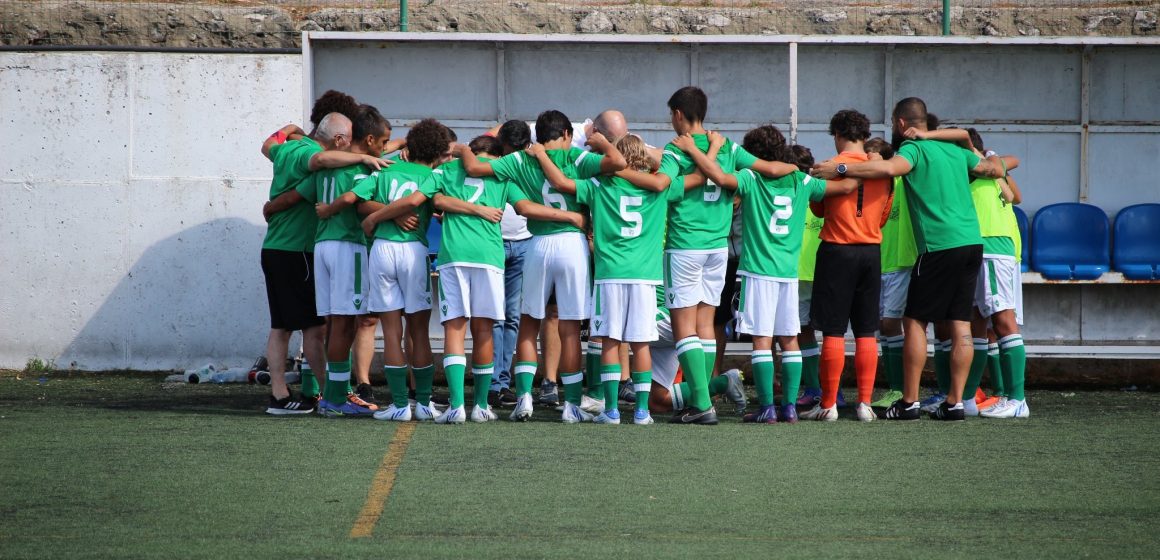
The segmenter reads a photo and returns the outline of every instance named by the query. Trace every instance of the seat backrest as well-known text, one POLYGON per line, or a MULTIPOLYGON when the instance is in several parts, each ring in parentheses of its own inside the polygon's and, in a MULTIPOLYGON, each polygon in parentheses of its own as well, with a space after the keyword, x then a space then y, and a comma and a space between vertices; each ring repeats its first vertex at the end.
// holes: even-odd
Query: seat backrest
POLYGON ((1031 240, 1029 234, 1029 220, 1025 212, 1019 206, 1013 206, 1013 210, 1016 217, 1019 231, 1022 239, 1021 244, 1021 259, 1025 268, 1029 264, 1029 260, 1031 240))
POLYGON ((1160 204, 1150 203, 1130 206, 1121 210, 1115 219, 1113 244, 1113 255, 1116 263, 1150 264, 1160 264, 1160 204))
POLYGON ((1106 266, 1110 264, 1110 230, 1107 215, 1098 207, 1081 203, 1060 203, 1046 206, 1038 210, 1032 222, 1031 235, 1033 243, 1032 254, 1032 263, 1036 266, 1056 264, 1077 265, 1101 265, 1106 266))

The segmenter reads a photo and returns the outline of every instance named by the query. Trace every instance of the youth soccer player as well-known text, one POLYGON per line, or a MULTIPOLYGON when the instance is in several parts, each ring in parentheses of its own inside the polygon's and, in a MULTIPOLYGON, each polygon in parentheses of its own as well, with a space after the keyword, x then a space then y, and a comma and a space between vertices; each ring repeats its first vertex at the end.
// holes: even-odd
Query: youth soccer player
MULTIPOLYGON (((889 389, 879 400, 871 403, 872 408, 885 408, 902 397, 903 370, 902 361, 903 334, 901 319, 905 304, 911 269, 917 256, 904 185, 900 178, 894 177, 893 182, 893 197, 889 215, 882 229, 881 258, 881 292, 879 300, 880 321, 879 326, 881 352, 889 389)), ((893 148, 883 138, 872 138, 865 143, 864 148, 870 160, 889 160, 894 154, 893 148)))

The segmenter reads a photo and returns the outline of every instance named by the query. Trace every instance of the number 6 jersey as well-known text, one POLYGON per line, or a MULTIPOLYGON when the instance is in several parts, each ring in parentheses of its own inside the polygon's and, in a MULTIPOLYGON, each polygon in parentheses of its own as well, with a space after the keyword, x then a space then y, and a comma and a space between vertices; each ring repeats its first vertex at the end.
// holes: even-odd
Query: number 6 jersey
POLYGON ((827 183, 798 171, 774 180, 747 169, 732 174, 738 181, 737 194, 742 198, 743 241, 741 258, 738 267, 738 275, 766 278, 772 280, 796 282, 806 214, 810 202, 822 201, 827 183))

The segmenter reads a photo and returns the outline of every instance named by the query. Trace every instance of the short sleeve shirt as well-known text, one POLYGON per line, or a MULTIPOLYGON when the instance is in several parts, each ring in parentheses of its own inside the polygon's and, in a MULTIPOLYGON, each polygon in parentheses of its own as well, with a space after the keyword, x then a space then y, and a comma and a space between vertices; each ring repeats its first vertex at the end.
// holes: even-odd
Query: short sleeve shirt
POLYGON ((598 176, 576 184, 578 202, 589 207, 592 213, 595 272, 595 282, 659 284, 662 279, 662 260, 665 225, 667 214, 667 197, 665 192, 654 192, 639 188, 622 178, 613 176, 598 176))
MULTIPOLYGON (((271 217, 262 248, 297 252, 312 252, 317 228, 317 216, 312 204, 302 201, 290 208, 271 217)), ((296 189, 310 178, 309 162, 312 156, 324 150, 316 141, 308 137, 273 146, 269 152, 273 162, 273 178, 271 182, 269 201, 285 193, 296 189)))
POLYGON ((978 221, 968 186, 970 181, 969 173, 979 162, 979 156, 952 143, 932 140, 906 140, 896 154, 911 163, 912 169, 904 178, 904 187, 907 191, 908 202, 917 250, 921 253, 937 251, 982 243, 978 221))
MULTIPOLYGON (((452 266, 483 268, 503 271, 505 267, 505 257, 501 225, 473 215, 445 211, 442 222, 442 239, 438 256, 439 269, 452 266)), ((512 183, 491 177, 479 178, 468 177, 461 161, 457 160, 445 164, 434 170, 439 186, 439 191, 445 196, 492 208, 502 209, 526 199, 522 191, 512 183)))
MULTIPOLYGON (((370 168, 362 164, 358 164, 336 169, 321 169, 312 174, 310 180, 302 182, 297 190, 309 204, 321 203, 329 204, 346 193, 352 190, 355 184, 370 175, 370 168)), ((361 218, 357 212, 356 207, 352 205, 342 210, 330 218, 318 221, 315 242, 334 240, 365 244, 366 240, 361 225, 361 218)))
MULTIPOLYGON (((582 211, 574 195, 559 192, 547 180, 537 160, 524 152, 518 151, 490 162, 495 177, 502 181, 509 181, 521 188, 528 199, 539 204, 562 210, 577 212, 582 211)), ((547 150, 548 156, 566 177, 579 181, 594 177, 599 174, 603 156, 576 148, 565 150, 547 150)), ((581 230, 570 224, 528 219, 528 230, 534 235, 546 235, 568 232, 577 232, 581 230)))
POLYGON ((885 274, 905 269, 912 268, 917 258, 917 252, 907 199, 907 191, 901 177, 896 177, 894 185, 895 189, 892 206, 887 222, 882 228, 881 261, 881 272, 885 274))
MULTIPOLYGON (((671 142, 664 149, 659 171, 670 178, 670 212, 667 248, 677 250, 713 250, 727 247, 729 230, 732 219, 732 199, 720 186, 709 181, 703 186, 684 190, 683 177, 697 170, 694 160, 671 142)), ((728 138, 719 151, 716 160, 723 172, 728 173, 751 167, 758 159, 728 138)), ((709 141, 705 134, 693 134, 693 138, 698 149, 704 153, 708 153, 709 141)))
POLYGON ((822 200, 825 194, 825 181, 816 179, 799 171, 781 178, 771 179, 748 169, 733 173, 738 183, 737 193, 742 199, 742 210, 744 229, 742 254, 738 267, 738 274, 782 281, 797 281, 799 259, 809 202, 822 200))
MULTIPOLYGON (((372 174, 356 184, 353 190, 358 197, 364 200, 370 200, 387 205, 417 192, 421 192, 430 199, 438 190, 438 183, 430 167, 413 163, 401 161, 372 174)), ((432 213, 432 202, 428 200, 414 210, 419 219, 419 227, 412 231, 404 231, 391 219, 378 224, 375 231, 375 238, 399 243, 418 242, 427 245, 426 235, 432 213)))

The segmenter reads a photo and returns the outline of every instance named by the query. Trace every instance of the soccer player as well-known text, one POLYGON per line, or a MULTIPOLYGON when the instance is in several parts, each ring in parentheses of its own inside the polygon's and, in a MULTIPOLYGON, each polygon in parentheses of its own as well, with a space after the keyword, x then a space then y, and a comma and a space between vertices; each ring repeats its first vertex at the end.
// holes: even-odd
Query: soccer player
MULTIPOLYGON (((590 295, 587 239, 582 230, 571 224, 529 219, 528 226, 534 240, 526 258, 523 283, 523 296, 516 362, 534 365, 537 357, 536 342, 549 298, 554 296, 558 312, 561 341, 561 378, 565 391, 564 422, 571 423, 590 420, 591 415, 579 409, 583 376, 580 367, 580 322, 588 316, 590 295)), ((549 109, 538 116, 535 127, 537 137, 543 144, 548 155, 565 176, 574 179, 588 179, 601 174, 610 174, 625 168, 624 158, 602 135, 594 134, 588 141, 593 153, 572 147, 572 126, 565 114, 549 109)), ((559 210, 578 211, 580 207, 574 196, 561 193, 548 182, 538 161, 526 153, 514 152, 496 160, 480 161, 468 150, 462 150, 460 156, 469 175, 473 177, 493 176, 517 184, 530 200, 559 210)))
MULTIPOLYGON (((901 320, 905 304, 911 269, 917 256, 904 185, 900 178, 894 177, 892 205, 889 216, 882 228, 881 259, 881 281, 879 339, 889 390, 877 401, 870 403, 873 408, 885 408, 901 397, 903 384, 902 351, 904 339, 901 320)), ((883 138, 872 138, 863 145, 870 160, 887 160, 894 156, 894 149, 883 138)))
MULTIPOLYGON (((814 328, 823 332, 822 354, 820 364, 821 402, 802 414, 803 419, 834 421, 838 416, 836 404, 840 378, 845 365, 845 333, 849 324, 855 338, 855 364, 858 395, 855 413, 860 421, 869 422, 877 418, 870 405, 877 368, 878 352, 876 337, 881 278, 880 253, 881 227, 889 216, 891 189, 890 180, 870 179, 862 182, 855 191, 810 205, 813 213, 824 217, 816 259, 811 318, 814 328)), ((842 165, 869 160, 862 144, 870 137, 870 124, 866 115, 854 110, 841 110, 832 117, 829 129, 839 154, 833 160, 842 165)))
MULTIPOLYGON (((883 412, 885 419, 910 420, 919 419, 918 389, 922 369, 926 361, 927 325, 931 322, 942 323, 952 330, 954 343, 951 364, 951 386, 946 400, 934 414, 935 419, 962 420, 964 415, 962 396, 972 356, 970 337, 971 306, 978 272, 982 262, 982 242, 967 183, 968 172, 998 178, 1018 162, 1009 156, 1003 164, 996 158, 981 159, 973 153, 949 143, 926 140, 907 140, 890 160, 846 164, 830 160, 816 165, 810 172, 820 178, 851 177, 866 179, 884 179, 896 176, 904 177, 919 256, 912 273, 904 319, 904 396, 883 412)), ((898 101, 892 114, 893 124, 900 131, 911 127, 926 130, 926 105, 921 99, 912 97, 898 101)))
MULTIPOLYGON (((665 274, 666 300, 671 313, 681 366, 689 382, 690 394, 684 410, 678 410, 670 422, 689 424, 717 424, 717 417, 709 391, 709 375, 714 367, 716 348, 713 319, 723 287, 728 256, 727 241, 732 212, 732 198, 723 195, 721 187, 713 182, 691 183, 685 180, 697 167, 689 154, 670 142, 664 150, 659 172, 669 180, 666 186, 681 189, 670 194, 670 208, 665 254, 665 274)), ((691 135, 696 152, 710 148, 704 125, 708 107, 707 96, 698 87, 686 86, 674 93, 668 101, 671 125, 678 136, 691 135)), ((762 162, 727 139, 717 156, 717 164, 726 173, 750 167, 768 176, 775 177, 787 175, 796 170, 792 165, 776 162, 762 162)))
MULTIPOLYGON (((811 322, 812 290, 817 250, 821 242, 820 233, 824 223, 823 218, 807 211, 799 262, 799 312, 800 332, 797 338, 802 355, 802 374, 801 378, 802 394, 800 398, 796 395, 783 394, 786 403, 797 399, 796 406, 812 407, 820 402, 822 393, 819 378, 820 351, 815 331, 811 322)), ((790 148, 790 162, 797 166, 800 171, 806 174, 816 161, 808 147, 793 144, 790 148)), ((845 406, 841 391, 838 395, 838 407, 845 406)))
MULTIPOLYGON (((717 165, 716 156, 726 140, 717 133, 709 133, 710 145, 707 155, 698 151, 691 136, 680 136, 674 144, 689 155, 710 181, 724 189, 736 192, 742 198, 743 246, 737 275, 742 276, 737 330, 753 336, 752 366, 761 410, 742 419, 747 422, 777 423, 779 414, 774 402, 773 379, 773 344, 775 336, 781 349, 783 393, 796 396, 801 375, 801 355, 796 338, 799 332, 797 285, 797 269, 808 203, 822 200, 828 189, 826 181, 818 180, 796 170, 781 178, 767 178, 749 169, 726 173, 717 165)), ((749 131, 743 141, 745 151, 764 161, 788 160, 785 138, 775 126, 765 125, 749 131)), ((781 411, 781 420, 792 423, 798 418, 792 397, 785 397, 781 411)), ((857 180, 836 181, 829 189, 831 195, 851 192, 858 187, 857 180)))

